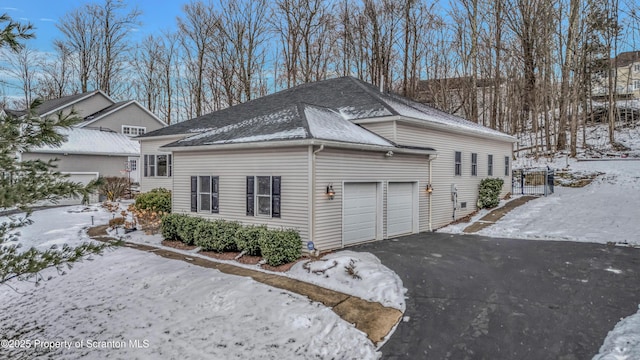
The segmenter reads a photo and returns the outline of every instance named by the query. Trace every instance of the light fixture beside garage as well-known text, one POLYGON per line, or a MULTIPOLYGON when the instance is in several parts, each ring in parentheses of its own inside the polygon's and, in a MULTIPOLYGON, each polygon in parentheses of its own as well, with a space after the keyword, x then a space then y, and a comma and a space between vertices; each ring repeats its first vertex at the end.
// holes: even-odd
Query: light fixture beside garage
POLYGON ((431 194, 433 191, 432 185, 429 183, 427 184, 425 189, 428 194, 431 194))
POLYGON ((335 192, 333 188, 332 183, 330 183, 326 188, 326 194, 329 200, 333 200, 335 196, 335 192))

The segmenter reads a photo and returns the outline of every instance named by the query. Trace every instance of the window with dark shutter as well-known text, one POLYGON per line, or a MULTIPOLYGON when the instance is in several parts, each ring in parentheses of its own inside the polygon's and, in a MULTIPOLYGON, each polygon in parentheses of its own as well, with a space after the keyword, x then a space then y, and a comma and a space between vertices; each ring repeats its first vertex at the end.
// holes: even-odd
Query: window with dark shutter
POLYGON ((272 217, 281 218, 281 176, 273 176, 272 179, 272 217))
POLYGON ((197 191, 198 187, 198 180, 197 176, 191 176, 191 188, 190 186, 191 192, 191 212, 197 212, 197 206, 198 200, 197 202, 198 195, 197 191))
POLYGON ((172 175, 172 156, 170 153, 168 156, 168 176, 171 177, 172 175))
POLYGON ((144 161, 143 159, 144 165, 144 177, 148 177, 148 159, 149 155, 144 155, 144 161))
POLYGON ((254 190, 255 192, 254 183, 254 176, 247 176, 246 179, 246 215, 249 216, 254 216, 254 209, 255 205, 254 200, 254 190))
POLYGON ((214 213, 219 213, 219 177, 217 176, 212 176, 211 179, 211 212, 214 213))

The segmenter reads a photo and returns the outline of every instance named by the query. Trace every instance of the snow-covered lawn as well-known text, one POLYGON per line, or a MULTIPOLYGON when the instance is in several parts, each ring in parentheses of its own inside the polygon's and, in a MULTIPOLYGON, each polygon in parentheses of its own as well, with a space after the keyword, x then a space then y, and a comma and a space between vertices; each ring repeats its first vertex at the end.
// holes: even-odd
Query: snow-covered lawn
MULTIPOLYGON (((531 201, 513 210, 495 224, 478 233, 486 236, 549 240, 564 240, 603 243, 613 242, 640 245, 640 237, 638 233, 638 221, 640 210, 640 161, 612 161, 580 162, 570 161, 570 168, 577 171, 602 172, 606 174, 595 179, 593 183, 583 188, 570 188, 555 186, 555 194, 531 201)), ((442 231, 458 233, 468 224, 446 227, 442 231)), ((564 159, 557 161, 564 165, 564 159)))
MULTIPOLYGON (((343 320, 330 309, 303 296, 267 286, 247 278, 229 275, 121 246, 76 265, 63 276, 50 269, 43 276, 55 275, 36 288, 31 282, 12 281, 0 291, 0 339, 29 340, 29 349, 0 348, 0 358, 24 357, 29 358, 146 358, 203 359, 259 358, 276 359, 301 358, 377 359, 381 355, 365 334, 343 320), (44 347, 56 341, 53 349, 44 347)), ((404 309, 404 289, 397 275, 381 265, 377 258, 369 254, 345 252, 333 254, 327 261, 309 263, 312 271, 334 260, 339 264, 321 276, 302 268, 294 268, 290 276, 305 280, 310 279, 323 286, 343 291, 357 288, 354 295, 377 299, 387 305, 404 309), (345 267, 351 263, 361 281, 346 272, 345 267)), ((75 245, 89 240, 84 230, 91 225, 91 215, 95 224, 106 223, 112 216, 99 206, 74 206, 33 212, 34 224, 21 229, 20 243, 26 247, 35 246, 42 249, 65 243, 75 245)), ((136 231, 130 240, 158 244, 160 236, 145 236, 136 231)))

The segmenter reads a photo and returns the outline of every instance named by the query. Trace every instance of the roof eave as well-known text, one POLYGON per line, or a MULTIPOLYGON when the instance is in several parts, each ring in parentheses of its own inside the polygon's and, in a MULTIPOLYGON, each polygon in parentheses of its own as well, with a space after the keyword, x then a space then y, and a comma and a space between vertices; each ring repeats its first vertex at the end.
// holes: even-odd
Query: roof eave
POLYGON ((130 152, 122 153, 124 152, 117 153, 113 152, 100 152, 78 151, 67 151, 58 149, 54 150, 46 150, 37 149, 33 150, 27 151, 27 153, 55 154, 64 155, 86 155, 109 156, 119 157, 130 156, 140 156, 140 152, 130 152))

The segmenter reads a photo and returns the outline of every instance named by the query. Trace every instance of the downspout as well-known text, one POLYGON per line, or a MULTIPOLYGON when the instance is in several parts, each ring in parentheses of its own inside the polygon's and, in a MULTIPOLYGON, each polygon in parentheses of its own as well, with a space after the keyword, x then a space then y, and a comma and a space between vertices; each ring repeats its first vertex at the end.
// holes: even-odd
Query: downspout
POLYGON ((315 206, 316 172, 316 154, 324 150, 324 145, 322 144, 318 149, 312 152, 313 148, 313 145, 309 146, 309 175, 311 179, 310 183, 311 187, 309 190, 309 201, 310 205, 309 220, 310 226, 309 237, 309 241, 313 242, 315 233, 316 216, 315 213, 315 206))
MULTIPOLYGON (((433 232, 432 221, 432 195, 433 197, 432 191, 430 194, 429 192, 428 214, 428 230, 429 232, 433 232)), ((432 180, 432 161, 436 159, 437 159, 437 154, 432 157, 430 154, 429 158, 428 167, 429 167, 428 171, 429 173, 428 178, 429 176, 428 184, 432 187, 433 187, 432 180)))

